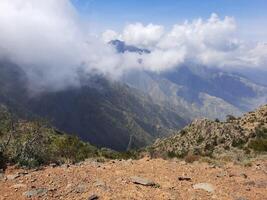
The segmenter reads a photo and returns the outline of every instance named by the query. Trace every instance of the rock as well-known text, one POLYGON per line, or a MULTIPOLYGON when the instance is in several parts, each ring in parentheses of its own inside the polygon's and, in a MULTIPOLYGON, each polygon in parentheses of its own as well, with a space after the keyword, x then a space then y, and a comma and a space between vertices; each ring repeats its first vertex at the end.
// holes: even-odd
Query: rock
POLYGON ((67 169, 71 166, 68 164, 64 164, 60 167, 67 169))
POLYGON ((17 189, 22 188, 26 188, 26 185, 24 184, 16 184, 12 186, 12 188, 17 189))
POLYGON ((20 172, 17 174, 21 176, 28 175, 28 172, 26 171, 22 171, 24 172, 20 172))
POLYGON ((49 166, 53 168, 57 167, 57 164, 55 163, 51 163, 49 166))
POLYGON ((133 177, 131 177, 131 182, 136 183, 134 184, 139 184, 145 186, 155 186, 156 185, 153 181, 143 178, 135 176, 133 177))
POLYGON ((96 195, 95 194, 91 195, 88 199, 89 200, 98 200, 100 198, 96 195))
POLYGON ((8 180, 13 180, 21 176, 18 174, 14 174, 12 175, 8 175, 6 176, 8 180))
POLYGON ((247 198, 243 197, 239 197, 234 200, 247 200, 247 198))
POLYGON ((215 190, 214 186, 208 183, 200 183, 193 185, 193 188, 196 189, 201 189, 211 193, 215 191, 215 190))
POLYGON ((180 163, 181 165, 185 165, 188 164, 184 161, 181 161, 180 163))
POLYGON ((235 177, 237 175, 233 173, 231 173, 230 172, 229 177, 235 177))
POLYGON ((227 176, 227 172, 223 171, 219 173, 215 176, 217 177, 218 177, 218 178, 227 176))
POLYGON ((193 180, 189 177, 178 177, 178 180, 181 181, 190 181, 193 180))
POLYGON ((0 171, 0 181, 4 179, 5 177, 4 178, 4 173, 1 173, 0 171))
POLYGON ((210 168, 216 168, 216 166, 217 165, 213 164, 208 167, 210 168))
POLYGON ((85 184, 78 184, 75 189, 75 192, 78 193, 84 193, 86 191, 86 187, 85 184))
POLYGON ((106 183, 101 180, 97 180, 94 184, 95 187, 106 187, 106 183))
POLYGON ((246 179, 247 178, 249 177, 244 173, 240 173, 240 176, 246 179))
POLYGON ((38 196, 42 196, 46 194, 48 190, 44 188, 38 188, 40 189, 35 189, 28 191, 27 191, 22 194, 28 198, 30 198, 38 196))

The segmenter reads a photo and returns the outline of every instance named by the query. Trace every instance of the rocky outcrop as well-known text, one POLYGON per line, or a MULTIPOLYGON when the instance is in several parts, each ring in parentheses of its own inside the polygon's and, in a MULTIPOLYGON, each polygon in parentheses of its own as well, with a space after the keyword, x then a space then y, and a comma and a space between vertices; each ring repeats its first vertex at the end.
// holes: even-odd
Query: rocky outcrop
POLYGON ((215 155, 233 149, 244 149, 248 154, 250 150, 260 150, 265 151, 266 145, 265 143, 267 135, 267 105, 264 105, 254 112, 247 113, 242 118, 236 118, 232 116, 229 116, 226 122, 214 121, 206 119, 197 119, 176 134, 166 139, 158 140, 148 149, 155 154, 160 154, 164 153, 170 156, 175 156, 182 157, 190 153, 200 155, 215 155))

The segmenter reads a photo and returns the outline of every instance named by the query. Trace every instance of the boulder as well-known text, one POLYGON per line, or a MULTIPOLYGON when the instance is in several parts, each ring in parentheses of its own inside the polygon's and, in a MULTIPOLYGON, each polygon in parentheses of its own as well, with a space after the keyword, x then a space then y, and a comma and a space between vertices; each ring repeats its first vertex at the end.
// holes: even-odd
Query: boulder
POLYGON ((211 193, 215 191, 215 189, 213 185, 209 183, 200 183, 193 185, 193 188, 196 189, 201 189, 211 193))
POLYGON ((136 183, 134 184, 139 184, 145 186, 155 186, 156 185, 155 182, 151 181, 151 180, 135 176, 133 177, 131 177, 131 182, 136 183))

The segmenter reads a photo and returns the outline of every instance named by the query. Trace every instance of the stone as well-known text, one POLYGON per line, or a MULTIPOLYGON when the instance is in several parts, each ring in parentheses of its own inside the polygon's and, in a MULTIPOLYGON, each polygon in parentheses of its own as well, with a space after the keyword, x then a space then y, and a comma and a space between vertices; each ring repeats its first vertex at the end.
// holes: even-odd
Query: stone
POLYGON ((86 191, 86 187, 85 184, 78 184, 75 189, 75 192, 78 193, 84 193, 86 191))
POLYGON ((89 200, 98 200, 100 198, 96 195, 95 194, 91 195, 88 199, 89 200))
POLYGON ((95 187, 106 187, 106 183, 101 180, 97 180, 94 184, 95 187))
POLYGON ((24 184, 16 184, 12 186, 12 188, 17 189, 22 188, 26 188, 26 185, 24 184))
POLYGON ((24 192, 23 195, 27 197, 28 198, 30 198, 38 196, 42 196, 46 194, 48 190, 44 188, 38 188, 40 189, 35 189, 24 192))
POLYGON ((49 166, 53 168, 57 167, 57 164, 55 163, 51 163, 49 166))
POLYGON ((135 176, 133 177, 131 177, 131 182, 136 183, 134 184, 139 184, 145 186, 155 186, 156 185, 155 182, 151 181, 151 180, 135 176))
POLYGON ((246 179, 247 178, 249 177, 244 173, 240 173, 240 176, 246 179))
POLYGON ((185 165, 188 164, 184 161, 181 161, 180 163, 181 165, 185 165))
POLYGON ((178 180, 181 181, 190 181, 193 180, 189 177, 178 177, 178 180))
POLYGON ((238 197, 234 200, 247 200, 247 198, 243 197, 238 197))
POLYGON ((227 172, 223 171, 219 173, 215 176, 217 177, 218 177, 218 178, 227 176, 227 172))
POLYGON ((24 172, 20 172, 17 174, 21 176, 28 175, 28 172, 26 171, 22 171, 24 172))
POLYGON ((229 177, 235 177, 237 175, 233 173, 231 173, 230 172, 229 177))
POLYGON ((201 189, 211 193, 215 191, 215 189, 213 185, 208 183, 200 183, 193 185, 193 188, 196 189, 201 189))
POLYGON ((5 176, 4 178, 4 173, 1 173, 0 171, 0 180, 4 180, 5 176))
POLYGON ((8 175, 6 176, 8 180, 13 180, 21 176, 18 174, 14 174, 12 175, 8 175))

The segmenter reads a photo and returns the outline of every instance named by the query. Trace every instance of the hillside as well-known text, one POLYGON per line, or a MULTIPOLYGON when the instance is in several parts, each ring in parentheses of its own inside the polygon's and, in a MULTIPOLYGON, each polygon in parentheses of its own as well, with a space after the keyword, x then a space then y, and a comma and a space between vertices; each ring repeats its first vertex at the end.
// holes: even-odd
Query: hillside
POLYGON ((152 146, 148 148, 151 153, 155 155, 159 155, 183 157, 187 155, 196 155, 218 157, 226 153, 232 153, 235 155, 239 155, 236 152, 240 151, 245 154, 249 155, 258 152, 267 152, 267 105, 266 105, 253 112, 248 113, 239 118, 228 116, 227 122, 213 121, 206 119, 197 119, 180 131, 172 136, 161 140, 157 140, 152 146))
POLYGON ((123 81, 131 86, 149 94, 155 103, 169 107, 181 116, 188 117, 192 119, 203 117, 211 119, 219 118, 220 119, 225 119, 226 115, 230 114, 239 116, 243 113, 256 109, 260 105, 266 103, 267 99, 267 87, 256 83, 245 77, 240 75, 227 72, 220 69, 212 69, 202 66, 192 66, 182 66, 169 72, 161 73, 151 73, 139 71, 134 71, 126 75, 121 79, 123 81))
POLYGON ((175 112, 163 106, 153 103, 150 97, 139 91, 119 82, 108 80, 100 76, 80 76, 80 86, 66 88, 59 91, 52 91, 44 88, 42 92, 37 94, 32 94, 28 89, 30 87, 26 75, 18 66, 6 61, 0 63, 0 102, 22 118, 30 119, 39 118, 44 118, 59 129, 68 133, 75 134, 84 140, 101 147, 107 147, 122 151, 123 150, 142 147, 153 142, 155 138, 166 136, 175 130, 183 127, 189 121, 185 118, 182 118, 175 112))
MULTIPOLYGON (((251 70, 247 73, 242 73, 244 70, 231 71, 227 69, 210 67, 191 63, 188 63, 184 65, 175 67, 172 69, 161 72, 153 72, 141 70, 132 70, 124 74, 121 81, 132 87, 144 92, 150 96, 154 103, 167 107, 173 110, 181 116, 185 118, 195 119, 197 117, 206 117, 210 119, 216 119, 214 118, 225 119, 227 114, 240 115, 245 112, 256 109, 259 106, 267 102, 267 87, 261 80, 264 76, 266 72, 263 71, 251 70)), ((135 52, 139 54, 150 54, 150 51, 136 47, 127 45, 124 41, 115 40, 110 42, 121 55, 128 52, 135 52)))
MULTIPOLYGON (((159 200, 194 199, 237 200, 250 199, 261 200, 266 198, 267 180, 266 144, 267 110, 267 104, 252 112, 248 113, 239 119, 229 115, 227 122, 212 121, 204 119, 195 121, 175 135, 168 138, 159 140, 145 151, 141 151, 137 154, 123 154, 96 148, 77 139, 63 134, 52 128, 47 127, 39 123, 20 121, 15 127, 9 149, 4 155, 9 156, 13 154, 13 158, 9 157, 10 161, 18 159, 18 165, 8 165, 4 170, 0 170, 0 200, 45 199, 87 199, 94 200, 101 199, 105 200, 112 199, 141 199, 148 200, 152 199, 159 200), (30 169, 38 158, 49 158, 48 162, 41 163, 41 167, 30 169), (226 156, 230 152, 233 157, 226 156), (15 152, 23 152, 18 154, 14 156, 15 152), (181 158, 186 154, 185 160, 181 158), (163 156, 165 159, 155 157, 163 156), (153 157, 148 157, 148 152, 153 157), (37 140, 35 136, 39 136, 37 140)), ((8 140, 4 133, 8 136, 11 131, 7 131, 9 117, 5 118, 6 110, 2 107, 0 138, 1 143, 8 140)))

